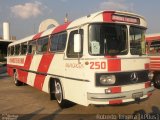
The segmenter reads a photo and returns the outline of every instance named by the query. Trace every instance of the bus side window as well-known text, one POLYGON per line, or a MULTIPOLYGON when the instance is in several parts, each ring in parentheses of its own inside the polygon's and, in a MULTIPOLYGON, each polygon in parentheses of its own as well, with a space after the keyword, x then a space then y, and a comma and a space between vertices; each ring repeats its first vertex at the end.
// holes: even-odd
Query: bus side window
POLYGON ((25 55, 27 52, 27 42, 23 43, 21 45, 21 55, 25 55))
POLYGON ((10 46, 9 48, 8 46, 7 52, 7 56, 10 56, 11 50, 10 46))
POLYGON ((160 53, 160 41, 158 40, 154 40, 153 42, 152 40, 149 50, 149 52, 152 56, 152 54, 155 55, 159 55, 160 53))
POLYGON ((37 44, 37 52, 40 53, 47 52, 48 48, 48 44, 49 36, 45 36, 45 37, 38 39, 37 44))
POLYGON ((57 52, 58 51, 62 51, 60 52, 64 51, 66 44, 67 36, 67 32, 63 32, 63 33, 56 34, 51 36, 51 44, 50 51, 57 52))
POLYGON ((14 46, 11 46, 11 51, 10 55, 14 55, 14 46))
MULTIPOLYGON (((67 57, 70 58, 78 58, 78 53, 75 53, 74 50, 74 35, 77 34, 78 34, 78 30, 74 30, 76 31, 72 31, 69 36, 69 38, 67 50, 67 57)), ((81 47, 82 49, 80 53, 79 52, 79 57, 82 57, 83 53, 83 30, 81 29, 80 28, 79 33, 80 33, 82 38, 80 39, 82 40, 81 43, 81 47)))
POLYGON ((66 33, 61 33, 59 36, 57 48, 58 51, 64 51, 66 44, 67 37, 67 33, 65 32, 66 33))
POLYGON ((19 44, 15 46, 15 55, 19 55, 20 51, 20 45, 19 44))
POLYGON ((35 54, 36 50, 36 41, 34 40, 35 41, 30 41, 28 44, 28 53, 31 54, 35 54))

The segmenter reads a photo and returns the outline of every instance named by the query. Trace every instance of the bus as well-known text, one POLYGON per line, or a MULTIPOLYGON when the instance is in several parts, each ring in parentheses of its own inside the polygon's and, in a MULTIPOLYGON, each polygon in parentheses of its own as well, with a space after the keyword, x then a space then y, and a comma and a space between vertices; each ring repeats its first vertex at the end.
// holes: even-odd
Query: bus
POLYGON ((154 75, 153 80, 154 86, 159 89, 160 89, 160 33, 153 33, 155 34, 150 34, 146 35, 146 42, 147 48, 147 52, 150 57, 150 70, 153 71, 154 75))
POLYGON ((151 81, 153 73, 149 71, 149 58, 146 56, 145 35, 147 24, 144 18, 136 14, 128 12, 118 11, 100 11, 64 24, 22 39, 10 44, 8 48, 7 67, 8 74, 13 77, 16 86, 20 86, 24 83, 34 87, 42 91, 49 93, 51 100, 57 99, 56 100, 61 108, 68 107, 71 102, 86 106, 91 105, 107 105, 120 104, 137 101, 139 102, 143 99, 149 98, 154 90, 154 87, 151 81))
POLYGON ((7 55, 7 49, 9 44, 13 42, 12 40, 1 40, 0 38, 0 74, 8 72, 7 71, 7 57, 6 59, 7 55))

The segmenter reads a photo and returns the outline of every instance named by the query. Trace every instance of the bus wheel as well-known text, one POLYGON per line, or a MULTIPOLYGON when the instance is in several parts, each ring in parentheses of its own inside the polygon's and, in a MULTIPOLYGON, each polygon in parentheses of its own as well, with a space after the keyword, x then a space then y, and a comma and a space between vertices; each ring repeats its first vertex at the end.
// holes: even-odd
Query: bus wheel
POLYGON ((22 82, 18 80, 18 76, 16 70, 14 73, 13 79, 16 86, 20 86, 24 84, 22 82))
POLYGON ((154 86, 159 89, 160 89, 160 74, 157 74, 154 79, 154 86))
POLYGON ((55 82, 55 97, 58 103, 61 108, 66 108, 71 107, 72 103, 73 102, 68 101, 63 98, 63 92, 61 84, 57 79, 55 82))

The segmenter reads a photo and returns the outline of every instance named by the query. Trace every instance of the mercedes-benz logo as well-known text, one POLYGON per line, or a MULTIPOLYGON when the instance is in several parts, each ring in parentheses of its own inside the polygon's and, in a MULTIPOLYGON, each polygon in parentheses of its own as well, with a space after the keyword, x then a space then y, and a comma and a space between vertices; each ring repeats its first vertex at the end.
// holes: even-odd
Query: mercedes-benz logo
POLYGON ((138 77, 137 72, 136 74, 135 72, 131 74, 130 78, 133 83, 136 83, 138 81, 138 77))

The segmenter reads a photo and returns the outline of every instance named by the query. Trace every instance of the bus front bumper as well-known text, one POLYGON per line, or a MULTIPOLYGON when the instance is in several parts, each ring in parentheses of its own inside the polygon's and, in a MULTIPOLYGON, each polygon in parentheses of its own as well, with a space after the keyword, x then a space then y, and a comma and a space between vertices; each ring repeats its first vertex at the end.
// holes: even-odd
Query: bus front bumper
POLYGON ((153 90, 154 92, 154 88, 153 86, 148 88, 135 90, 125 92, 112 94, 98 93, 87 93, 88 100, 88 104, 102 105, 111 104, 111 105, 114 104, 121 104, 129 102, 136 101, 147 98, 152 95, 153 90))

